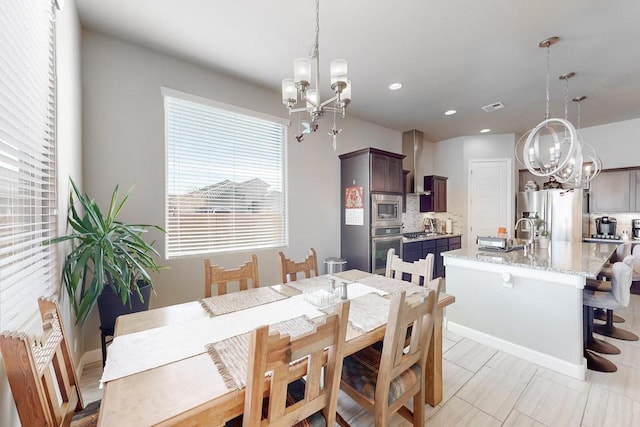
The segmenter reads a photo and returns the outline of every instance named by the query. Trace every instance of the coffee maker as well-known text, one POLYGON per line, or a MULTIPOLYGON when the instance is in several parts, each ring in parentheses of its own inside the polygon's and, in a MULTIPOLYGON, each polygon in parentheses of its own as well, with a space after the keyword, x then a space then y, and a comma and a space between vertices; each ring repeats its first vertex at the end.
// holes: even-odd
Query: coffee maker
POLYGON ((596 225, 597 237, 601 238, 616 239, 616 228, 617 222, 616 218, 604 216, 596 219, 596 225))
POLYGON ((639 239, 640 241, 640 219, 633 219, 632 222, 632 237, 635 239, 639 239))

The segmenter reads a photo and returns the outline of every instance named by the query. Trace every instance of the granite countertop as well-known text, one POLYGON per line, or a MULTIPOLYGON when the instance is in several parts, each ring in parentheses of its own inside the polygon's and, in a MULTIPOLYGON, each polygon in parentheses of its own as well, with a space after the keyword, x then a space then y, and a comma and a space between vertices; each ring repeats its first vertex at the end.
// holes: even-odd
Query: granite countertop
POLYGON ((549 249, 536 248, 533 252, 529 251, 526 256, 524 250, 514 250, 509 252, 489 251, 479 250, 475 247, 467 247, 442 253, 443 257, 457 258, 497 264, 501 264, 561 273, 575 274, 589 278, 595 278, 602 267, 607 261, 615 250, 617 246, 606 243, 570 242, 550 242, 549 249))
POLYGON ((583 238, 583 242, 599 243, 616 244, 628 243, 629 242, 636 243, 640 243, 640 239, 636 240, 637 239, 630 239, 626 240, 618 239, 607 239, 599 238, 585 237, 587 238, 583 238))
POLYGON ((455 237, 459 237, 463 235, 459 233, 447 234, 441 233, 443 234, 425 235, 421 235, 415 238, 413 238, 403 237, 403 243, 419 242, 420 241, 431 240, 444 238, 455 237))

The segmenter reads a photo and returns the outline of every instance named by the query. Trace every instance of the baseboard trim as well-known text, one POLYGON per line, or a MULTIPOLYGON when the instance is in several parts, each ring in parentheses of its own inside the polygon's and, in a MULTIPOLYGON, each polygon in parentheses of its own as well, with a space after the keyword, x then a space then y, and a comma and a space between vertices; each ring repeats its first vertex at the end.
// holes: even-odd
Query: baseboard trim
POLYGON ((78 375, 81 376, 84 369, 85 365, 89 365, 89 364, 102 361, 102 352, 100 348, 98 348, 85 352, 82 356, 78 368, 78 375))
POLYGON ((447 329, 457 334, 505 352, 528 361, 579 380, 584 381, 586 376, 586 360, 582 357, 582 364, 575 364, 513 343, 458 324, 448 320, 447 325, 447 329))

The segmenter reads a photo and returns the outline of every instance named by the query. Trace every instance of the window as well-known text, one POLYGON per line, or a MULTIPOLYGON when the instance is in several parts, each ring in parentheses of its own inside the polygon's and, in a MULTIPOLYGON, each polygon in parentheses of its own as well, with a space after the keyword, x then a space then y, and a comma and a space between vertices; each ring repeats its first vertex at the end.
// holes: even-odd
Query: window
POLYGON ((163 88, 166 131, 166 258, 212 253, 286 246, 288 241, 286 209, 285 160, 286 128, 288 121, 163 88))
POLYGON ((38 311, 37 297, 53 295, 57 287, 58 273, 54 246, 42 246, 43 241, 56 236, 55 126, 56 120, 55 26, 53 6, 51 0, 38 0, 28 1, 12 0, 0 2, 0 114, 0 331, 21 329, 38 311))

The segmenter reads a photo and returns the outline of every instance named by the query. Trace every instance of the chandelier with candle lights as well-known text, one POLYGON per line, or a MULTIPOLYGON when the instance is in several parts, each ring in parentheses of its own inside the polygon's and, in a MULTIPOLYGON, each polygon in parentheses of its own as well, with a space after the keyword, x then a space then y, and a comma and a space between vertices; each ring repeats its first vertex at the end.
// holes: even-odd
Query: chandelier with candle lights
POLYGON ((324 116, 326 111, 333 112, 334 124, 329 134, 333 139, 333 149, 336 150, 337 135, 342 131, 336 127, 336 114, 340 113, 344 119, 346 113, 346 109, 351 100, 351 83, 348 79, 348 70, 347 61, 343 59, 334 59, 330 65, 330 87, 334 94, 331 98, 321 102, 320 97, 319 64, 319 0, 316 0, 316 19, 315 40, 309 57, 296 58, 294 62, 294 77, 282 79, 282 102, 287 106, 289 113, 306 112, 310 115, 310 122, 303 122, 304 129, 300 130, 296 136, 297 141, 301 142, 305 133, 315 132, 318 128, 318 120, 324 116), (299 100, 305 102, 305 107, 293 108, 299 100))

